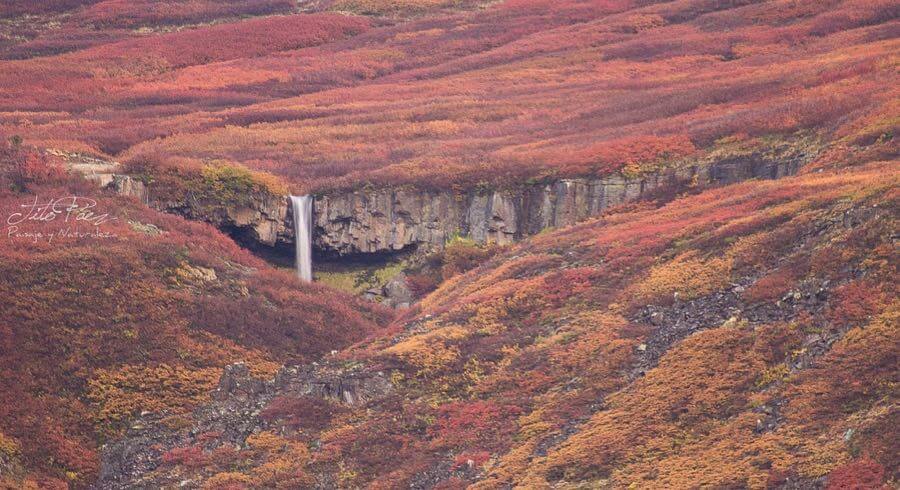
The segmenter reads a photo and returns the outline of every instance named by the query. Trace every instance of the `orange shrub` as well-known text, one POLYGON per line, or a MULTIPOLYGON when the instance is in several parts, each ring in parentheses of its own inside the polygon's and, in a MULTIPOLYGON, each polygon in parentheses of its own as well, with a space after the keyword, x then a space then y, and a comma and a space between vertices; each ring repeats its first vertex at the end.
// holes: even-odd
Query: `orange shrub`
POLYGON ((697 256, 696 252, 687 252, 651 269, 647 278, 637 284, 633 291, 632 303, 643 302, 649 303, 670 302, 674 299, 676 294, 678 300, 690 300, 723 288, 730 283, 731 259, 723 257, 703 260, 697 256))
POLYGON ((121 366, 109 371, 99 370, 88 383, 87 397, 95 408, 96 424, 105 435, 114 436, 140 411, 161 412, 161 411, 186 412, 202 402, 207 400, 221 373, 218 368, 196 369, 163 364, 154 367, 134 366, 121 366))
POLYGON ((758 280, 744 292, 744 296, 748 301, 755 302, 774 302, 782 298, 794 285, 797 279, 796 273, 789 268, 784 268, 764 276, 758 280))

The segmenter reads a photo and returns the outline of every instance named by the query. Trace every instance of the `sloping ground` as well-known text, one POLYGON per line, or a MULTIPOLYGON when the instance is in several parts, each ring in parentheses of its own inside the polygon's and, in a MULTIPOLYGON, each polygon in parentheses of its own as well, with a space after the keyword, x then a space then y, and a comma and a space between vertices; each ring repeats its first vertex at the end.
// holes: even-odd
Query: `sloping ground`
MULTIPOLYGON (((0 62, 0 81, 6 89, 0 99, 0 126, 40 146, 113 155, 139 163, 191 167, 199 160, 216 165, 241 165, 275 174, 299 193, 365 185, 495 186, 532 180, 646 171, 729 141, 783 135, 806 129, 828 136, 843 123, 883 111, 884 132, 895 126, 897 21, 896 2, 855 0, 818 2, 719 2, 680 0, 671 2, 508 0, 471 10, 445 11, 402 22, 323 14, 272 16, 106 43, 62 55, 0 62), (272 36, 239 36, 258 23, 272 36), (325 28, 324 23, 334 28, 310 37, 305 26, 325 28)), ((442 2, 333 2, 384 7, 442 2)))
MULTIPOLYGON (((125 158, 148 179, 228 202, 239 190, 325 191, 364 186, 420 185, 453 189, 496 187, 577 175, 641 174, 737 148, 773 148, 772 142, 808 136, 829 147, 797 177, 691 193, 672 202, 631 204, 585 224, 539 235, 440 287, 387 333, 340 353, 324 365, 276 370, 281 362, 307 362, 375 331, 388 315, 375 307, 273 271, 206 226, 184 222, 62 178, 35 155, 4 155, 0 204, 7 216, 32 196, 89 196, 120 219, 101 225, 116 237, 35 236, 54 223, 26 221, 0 244, 0 421, 0 486, 83 487, 100 475, 101 486, 274 487, 549 487, 875 487, 897 475, 897 150, 897 5, 888 1, 763 2, 686 0, 668 2, 509 0, 475 11, 453 12, 468 3, 393 0, 323 2, 321 7, 392 16, 440 12, 402 23, 328 14, 253 16, 287 12, 288 2, 59 0, 33 12, 33 2, 9 3, 8 15, 39 14, 39 32, 71 28, 42 52, 22 38, 3 45, 12 60, 0 62, 0 130, 41 146, 125 158), (209 402, 221 368, 240 359, 247 364, 229 369, 209 402), (107 441, 103 472, 98 467, 98 443, 107 441)), ((18 37, 33 20, 17 18, 1 27, 18 37)))
POLYGON ((30 0, 9 0, 0 5, 0 59, 26 59, 71 52, 126 39, 139 38, 155 32, 163 32, 237 20, 254 16, 290 13, 296 11, 296 2, 289 0, 226 0, 222 1, 190 0, 48 0, 37 2, 30 0))
POLYGON ((271 268, 210 227, 149 210, 136 201, 97 191, 93 184, 71 180, 42 156, 5 144, 0 155, 0 210, 3 226, 0 242, 0 479, 0 488, 83 488, 98 478, 98 446, 120 434, 140 412, 166 410, 171 424, 177 424, 179 415, 208 400, 223 366, 243 359, 256 377, 269 377, 282 362, 315 359, 333 349, 358 341, 388 322, 389 313, 376 306, 316 285, 301 285, 291 274, 271 268))
MULTIPOLYGON (((159 434, 164 446, 149 449, 140 432, 122 442, 110 462, 126 454, 156 470, 141 472, 142 482, 181 482, 193 488, 290 486, 412 488, 551 488, 697 488, 874 488, 898 478, 898 382, 897 223, 900 174, 893 141, 861 147, 835 147, 800 175, 776 181, 747 182, 684 196, 664 205, 634 204, 614 210, 590 222, 533 237, 467 273, 448 280, 383 335, 339 353, 327 366, 283 370, 270 384, 235 389, 231 373, 223 379, 217 403, 197 412, 191 426, 180 431, 151 428, 145 434, 159 434)), ((107 480, 103 488, 120 488, 134 477, 124 473, 107 480)))
MULTIPOLYGON (((321 221, 317 247, 343 251, 387 251, 420 244, 441 246, 456 232, 503 242, 562 222, 547 218, 566 197, 551 191, 535 200, 544 216, 522 211, 526 185, 550 188, 566 178, 626 180, 636 187, 706 162, 730 162, 749 153, 771 161, 787 150, 806 163, 826 144, 865 144, 892 137, 897 127, 897 8, 890 2, 843 1, 797 4, 790 2, 557 2, 513 0, 475 7, 465 2, 405 20, 325 13, 309 13, 237 20, 107 42, 61 55, 0 62, 0 128, 40 146, 93 154, 109 153, 146 186, 154 206, 213 223, 251 243, 290 243, 284 194, 314 192, 334 204, 334 220, 321 221), (438 216, 419 216, 421 210, 389 205, 398 189, 418 202, 437 192, 438 216), (347 191, 364 189, 378 208, 346 206, 357 199, 347 191), (225 179, 253 192, 235 193, 225 179)), ((328 2, 304 7, 328 10, 328 2)), ((574 216, 594 213, 580 208, 574 216)))
MULTIPOLYGON (((355 39, 377 42, 381 49, 375 56, 356 49, 328 50, 329 70, 279 66, 264 59, 248 61, 246 69, 272 69, 312 83, 296 90, 309 89, 322 78, 343 85, 342 65, 362 62, 370 65, 372 82, 233 110, 226 125, 216 116, 198 123, 212 126, 202 131, 190 129, 196 116, 174 119, 183 134, 139 144, 126 151, 124 157, 165 158, 172 155, 237 162, 274 173, 307 190, 320 191, 361 185, 419 185, 437 188, 500 185, 563 177, 604 175, 623 170, 637 173, 696 153, 728 138, 749 138, 794 132, 800 129, 831 130, 843 120, 880 108, 897 93, 877 79, 894 79, 888 56, 896 42, 890 14, 871 25, 840 26, 819 35, 816 18, 778 18, 778 25, 758 26, 759 6, 702 14, 694 4, 679 2, 618 13, 561 9, 539 13, 514 5, 428 23, 427 27, 407 26, 388 39, 384 28, 355 39), (449 59, 445 47, 463 43, 458 55, 449 59), (435 53, 419 48, 423 44, 442 48, 435 53)), ((197 76, 216 66, 175 78, 179 86, 192 86, 197 76)))

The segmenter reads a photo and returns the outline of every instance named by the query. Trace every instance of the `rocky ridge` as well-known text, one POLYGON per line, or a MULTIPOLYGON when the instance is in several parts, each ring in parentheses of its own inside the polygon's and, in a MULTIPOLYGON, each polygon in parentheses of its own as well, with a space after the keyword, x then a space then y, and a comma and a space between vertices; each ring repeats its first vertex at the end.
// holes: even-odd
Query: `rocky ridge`
MULTIPOLYGON (((574 178, 521 185, 507 189, 433 190, 409 187, 350 191, 317 195, 314 208, 314 249, 321 253, 336 255, 390 253, 411 249, 438 250, 453 236, 464 236, 481 243, 509 244, 547 229, 571 225, 598 214, 608 208, 666 190, 675 191, 692 186, 717 186, 750 179, 774 179, 794 174, 818 153, 818 145, 803 140, 802 144, 788 143, 774 149, 745 151, 723 156, 711 154, 705 158, 636 175, 617 174, 595 178, 574 178)), ((293 222, 287 197, 260 192, 242 198, 241 203, 206 203, 189 196, 181 200, 164 200, 155 196, 153 187, 129 176, 119 174, 117 164, 99 166, 97 161, 79 162, 71 166, 99 184, 136 197, 160 210, 207 222, 229 233, 247 246, 260 247, 293 246, 293 222)))
POLYGON ((620 174, 599 178, 583 178, 563 179, 548 183, 525 185, 510 190, 470 191, 462 194, 449 191, 432 191, 417 189, 383 189, 322 196, 316 200, 315 223, 316 229, 315 246, 320 250, 344 254, 392 252, 411 247, 440 248, 454 235, 466 236, 480 243, 509 244, 547 229, 572 225, 600 213, 607 208, 637 199, 664 188, 676 190, 691 185, 722 185, 754 178, 772 179, 794 174, 809 157, 805 154, 797 154, 781 160, 772 159, 760 152, 742 157, 664 169, 657 172, 631 177, 620 174))

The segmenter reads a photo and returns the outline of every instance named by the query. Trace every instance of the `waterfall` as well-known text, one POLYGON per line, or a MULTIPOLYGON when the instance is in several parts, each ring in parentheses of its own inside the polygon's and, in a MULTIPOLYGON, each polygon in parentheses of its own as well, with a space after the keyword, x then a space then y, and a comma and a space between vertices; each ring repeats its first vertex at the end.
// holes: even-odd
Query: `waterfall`
POLYGON ((313 197, 308 195, 302 196, 290 196, 292 205, 295 240, 295 261, 298 277, 303 281, 308 282, 312 282, 312 253, 311 249, 313 197))

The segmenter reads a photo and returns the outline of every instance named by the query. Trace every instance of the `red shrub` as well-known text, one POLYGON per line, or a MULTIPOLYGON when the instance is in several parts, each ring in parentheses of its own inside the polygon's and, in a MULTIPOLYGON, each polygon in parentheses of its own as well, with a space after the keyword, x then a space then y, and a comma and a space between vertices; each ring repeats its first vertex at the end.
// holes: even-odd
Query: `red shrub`
POLYGON ((0 133, 0 181, 0 185, 11 185, 18 189, 25 189, 32 186, 62 181, 65 175, 65 171, 59 160, 22 145, 21 140, 17 135, 7 139, 0 133))
POLYGON ((872 490, 882 488, 885 474, 885 469, 878 463, 868 459, 860 459, 849 463, 836 469, 829 474, 828 481, 827 490, 872 490))
MULTIPOLYGON (((244 15, 259 15, 290 11, 294 4, 289 0, 219 0, 215 1, 153 0, 96 0, 88 1, 82 0, 82 3, 94 3, 95 5, 77 14, 77 19, 82 22, 104 26, 116 26, 132 28, 151 25, 175 25, 183 23, 196 23, 213 20, 217 18, 244 15)), ((76 0, 67 0, 72 4, 76 0)))
POLYGON ((424 274, 409 274, 406 279, 407 285, 413 294, 415 298, 420 298, 433 291, 438 287, 439 279, 432 275, 424 274))
POLYGON ((278 422, 292 429, 319 430, 329 425, 334 417, 346 411, 343 407, 317 397, 300 397, 296 398, 278 397, 270 402, 261 413, 260 417, 268 423, 278 422))
POLYGON ((454 468, 462 468, 468 466, 474 469, 478 469, 490 459, 490 453, 483 451, 477 451, 473 452, 465 452, 458 455, 454 458, 454 468))
POLYGON ((433 438, 433 444, 438 447, 480 447, 489 448, 503 442, 501 437, 509 434, 512 429, 510 425, 514 417, 522 412, 518 407, 499 405, 492 401, 482 401, 478 400, 469 402, 453 402, 442 406, 438 409, 439 417, 434 426, 429 429, 429 433, 433 438))
POLYGON ((886 305, 889 301, 878 285, 864 280, 849 283, 837 289, 830 301, 831 307, 829 311, 829 316, 836 324, 847 326, 853 326, 866 323, 872 316, 878 314, 886 305))
POLYGON ((172 67, 181 67, 240 58, 249 58, 272 52, 313 46, 360 33, 368 28, 369 22, 362 18, 331 14, 276 16, 166 34, 147 39, 143 38, 111 44, 80 53, 76 56, 126 64, 128 59, 157 58, 163 60, 172 67))
POLYGON ((44 0, 40 1, 28 0, 5 0, 0 6, 0 17, 7 18, 25 14, 29 14, 33 15, 54 12, 60 12, 77 8, 82 6, 100 2, 102 0, 44 0))
POLYGON ((162 457, 162 463, 170 465, 179 465, 194 468, 202 466, 206 463, 206 456, 200 446, 187 446, 174 448, 164 453, 162 457))
POLYGON ((745 291, 744 297, 747 301, 755 303, 760 302, 773 302, 782 298, 794 285, 797 279, 793 270, 789 268, 784 268, 773 272, 761 278, 757 281, 745 291))
POLYGON ((590 172, 602 175, 619 170, 627 166, 637 166, 663 159, 672 159, 692 154, 696 149, 688 136, 683 134, 661 137, 649 135, 645 136, 636 136, 598 143, 576 153, 575 157, 577 162, 582 168, 572 168, 578 173, 590 172))

